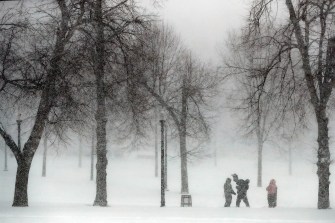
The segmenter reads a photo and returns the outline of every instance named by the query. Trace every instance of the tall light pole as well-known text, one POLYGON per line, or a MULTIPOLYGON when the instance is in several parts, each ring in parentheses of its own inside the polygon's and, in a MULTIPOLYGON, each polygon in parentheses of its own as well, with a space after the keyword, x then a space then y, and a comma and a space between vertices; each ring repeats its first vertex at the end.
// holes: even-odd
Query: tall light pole
POLYGON ((19 114, 16 121, 17 121, 18 131, 18 147, 21 151, 21 125, 22 121, 21 118, 21 114, 19 114))
POLYGON ((160 121, 161 127, 161 207, 165 207, 165 182, 164 159, 165 155, 164 157, 164 126, 165 121, 162 116, 160 121))
POLYGON ((154 130, 155 138, 154 136, 155 140, 155 177, 158 177, 158 125, 157 120, 158 122, 157 113, 157 108, 155 108, 154 113, 155 113, 154 116, 155 116, 154 121, 154 130))
POLYGON ((164 186, 165 190, 168 190, 167 183, 167 123, 165 120, 165 130, 164 128, 165 134, 165 138, 164 136, 165 141, 164 146, 165 144, 164 159, 164 186))

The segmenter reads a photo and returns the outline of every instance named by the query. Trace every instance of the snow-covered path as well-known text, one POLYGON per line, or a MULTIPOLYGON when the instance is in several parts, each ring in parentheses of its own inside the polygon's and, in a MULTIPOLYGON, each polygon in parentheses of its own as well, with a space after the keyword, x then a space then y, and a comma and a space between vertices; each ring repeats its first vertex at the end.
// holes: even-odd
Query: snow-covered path
MULTIPOLYGON (((119 223, 187 223, 208 222, 231 223, 335 223, 335 211, 331 209, 327 210, 316 210, 317 192, 317 178, 314 164, 310 162, 297 162, 294 167, 294 176, 287 176, 287 167, 283 161, 264 162, 264 186, 259 189, 256 185, 256 162, 249 157, 236 159, 229 157, 220 159, 217 167, 214 166, 213 160, 200 161, 189 165, 189 171, 190 193, 192 194, 193 208, 180 208, 180 173, 178 160, 171 160, 169 164, 168 183, 169 190, 166 194, 166 207, 160 209, 160 179, 154 177, 153 160, 132 158, 116 160, 110 159, 108 167, 108 201, 110 206, 105 208, 92 206, 95 193, 95 182, 89 180, 89 157, 83 157, 83 168, 78 168, 78 158, 74 156, 49 156, 48 161, 47 178, 41 178, 41 157, 37 156, 34 160, 30 175, 29 188, 29 208, 12 208, 11 204, 14 190, 16 163, 11 157, 8 172, 0 171, 0 223, 92 223, 108 222, 119 223), (246 208, 243 203, 241 208, 234 207, 235 197, 231 208, 224 208, 223 190, 222 186, 226 178, 236 172, 243 178, 250 178, 251 182, 248 194, 251 208, 246 208), (274 209, 267 208, 265 187, 271 178, 276 178, 279 187, 278 202, 278 207, 274 209)), ((335 201, 335 185, 331 183, 331 202, 335 201)), ((331 175, 332 180, 335 175, 331 175)))
POLYGON ((1 223, 38 223, 46 222, 54 223, 63 222, 80 223, 93 222, 98 223, 102 222, 125 223, 168 223, 172 222, 181 223, 186 223, 190 222, 195 223, 211 222, 226 223, 289 223, 331 223, 335 222, 335 211, 331 210, 326 210, 320 211, 315 209, 293 208, 288 209, 284 208, 271 209, 263 208, 232 208, 228 209, 220 208, 190 208, 168 207, 163 208, 155 207, 113 206, 104 208, 75 205, 71 206, 58 206, 48 207, 12 208, 7 208, 1 207, 0 220, 1 223))

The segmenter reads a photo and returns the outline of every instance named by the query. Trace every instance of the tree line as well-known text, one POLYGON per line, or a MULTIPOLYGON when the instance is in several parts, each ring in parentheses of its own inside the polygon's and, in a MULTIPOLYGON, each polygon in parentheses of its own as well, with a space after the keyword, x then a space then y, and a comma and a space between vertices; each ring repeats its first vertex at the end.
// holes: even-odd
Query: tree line
POLYGON ((331 155, 329 145, 329 116, 331 104, 331 96, 335 81, 334 71, 335 67, 335 19, 334 15, 335 1, 331 0, 287 0, 283 1, 269 0, 253 0, 249 11, 249 15, 243 28, 228 41, 231 54, 224 59, 228 74, 237 82, 236 87, 244 93, 232 96, 239 101, 235 106, 244 116, 246 133, 256 136, 258 144, 258 186, 262 185, 262 151, 264 142, 268 140, 269 136, 281 134, 289 144, 307 123, 308 118, 317 122, 317 142, 318 146, 317 153, 318 199, 317 205, 318 209, 325 209, 330 207, 329 195, 331 155))
POLYGON ((210 66, 195 57, 190 50, 185 48, 170 26, 160 24, 155 15, 148 15, 134 0, 47 0, 25 6, 25 2, 19 2, 19 7, 8 8, 2 11, 0 23, 0 93, 2 120, 14 120, 17 109, 31 127, 21 149, 5 124, 0 125, 0 134, 17 161, 17 168, 13 206, 28 206, 28 184, 30 167, 43 134, 63 140, 69 131, 90 132, 93 126, 96 137, 96 194, 94 206, 107 206, 107 129, 118 129, 124 138, 132 135, 143 137, 150 133, 153 117, 164 111, 167 120, 171 120, 172 126, 180 141, 181 175, 181 192, 188 193, 187 161, 189 153, 186 142, 193 139, 204 140, 209 136, 209 125, 207 113, 212 97, 218 94, 217 88, 221 80, 218 74, 214 72, 210 66))
POLYGON ((257 185, 262 187, 262 157, 264 143, 279 134, 290 144, 312 117, 317 122, 317 141, 318 209, 330 208, 329 193, 331 155, 329 145, 329 115, 334 84, 335 46, 335 21, 334 16, 335 0, 286 0, 283 6, 276 0, 253 0, 244 26, 228 39, 222 69, 216 69, 200 60, 184 46, 171 27, 161 24, 155 15, 148 14, 133 0, 47 0, 28 7, 21 6, 1 11, 0 24, 0 102, 1 117, 0 134, 14 155, 18 165, 16 179, 13 206, 28 206, 27 188, 31 163, 43 134, 47 130, 48 135, 63 139, 69 131, 95 131, 97 156, 96 198, 93 205, 107 206, 107 129, 116 129, 120 137, 146 137, 157 124, 158 117, 163 113, 179 142, 181 169, 181 193, 188 193, 188 160, 193 150, 188 146, 191 140, 203 141, 208 139, 210 131, 210 117, 224 81, 232 85, 233 90, 230 95, 234 109, 242 114, 245 134, 257 138, 258 156, 257 185), (23 118, 32 125, 27 139, 21 149, 5 125, 5 120, 13 120, 18 107, 23 118))

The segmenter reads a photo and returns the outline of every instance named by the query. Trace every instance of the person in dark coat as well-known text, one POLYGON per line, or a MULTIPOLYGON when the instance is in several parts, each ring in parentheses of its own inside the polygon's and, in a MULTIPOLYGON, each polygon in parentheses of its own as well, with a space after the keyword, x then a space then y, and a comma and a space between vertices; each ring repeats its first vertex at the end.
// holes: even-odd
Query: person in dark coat
POLYGON ((229 178, 227 178, 225 183, 224 185, 224 189, 225 203, 224 207, 230 207, 232 200, 232 195, 236 195, 236 194, 232 187, 231 183, 231 179, 229 178))
POLYGON ((272 179, 269 184, 267 188, 266 189, 268 193, 267 197, 268 201, 268 204, 270 208, 272 208, 276 207, 277 203, 277 190, 276 181, 273 179, 272 179))
POLYGON ((249 188, 249 179, 244 180, 240 179, 239 179, 237 174, 233 174, 233 179, 236 183, 237 195, 236 206, 239 207, 242 199, 244 203, 245 203, 247 207, 250 207, 247 196, 247 191, 249 188))

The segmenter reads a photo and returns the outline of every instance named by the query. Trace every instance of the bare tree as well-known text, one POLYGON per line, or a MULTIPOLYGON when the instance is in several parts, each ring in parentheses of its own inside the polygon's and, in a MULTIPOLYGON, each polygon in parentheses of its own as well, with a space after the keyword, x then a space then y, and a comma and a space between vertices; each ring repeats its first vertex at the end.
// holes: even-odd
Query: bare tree
MULTIPOLYGON (((122 117, 130 113, 120 114, 119 108, 132 112, 135 109, 140 109, 142 106, 135 107, 133 103, 127 103, 132 100, 136 102, 136 86, 132 85, 131 78, 127 73, 125 67, 129 65, 126 59, 129 47, 136 38, 137 32, 145 25, 145 16, 141 15, 140 11, 134 1, 130 0, 118 0, 112 1, 96 0, 88 1, 87 11, 89 12, 89 22, 81 27, 82 38, 90 47, 84 51, 87 62, 90 66, 86 75, 94 87, 93 93, 95 94, 93 106, 96 110, 95 112, 96 132, 96 145, 97 159, 96 168, 97 172, 96 181, 96 197, 93 205, 102 206, 107 206, 107 174, 106 170, 108 162, 107 157, 107 141, 106 137, 108 121, 118 115, 122 117)), ((130 119, 128 115, 128 119, 136 122, 136 115, 130 119)), ((111 123, 111 126, 115 127, 116 123, 111 123)))
POLYGON ((252 39, 257 39, 257 41, 250 41, 243 38, 244 33, 242 32, 241 37, 233 33, 228 42, 229 57, 225 58, 226 73, 232 77, 232 80, 228 79, 227 85, 233 83, 234 88, 230 87, 232 93, 229 94, 228 99, 231 104, 233 113, 242 115, 241 129, 244 135, 248 137, 255 137, 257 142, 257 186, 262 187, 263 148, 266 141, 273 140, 273 135, 283 123, 283 111, 277 108, 281 95, 274 89, 270 89, 273 85, 272 80, 267 80, 270 85, 264 85, 265 77, 270 76, 271 71, 275 75, 278 67, 271 56, 274 47, 268 45, 265 40, 258 36, 252 36, 252 39))
MULTIPOLYGON (((318 201, 317 208, 322 209, 329 208, 329 171, 330 159, 328 127, 327 105, 332 92, 332 84, 334 80, 333 69, 331 65, 333 62, 333 38, 330 34, 331 28, 331 16, 335 6, 335 2, 331 0, 316 1, 312 0, 302 0, 298 1, 286 0, 286 7, 278 9, 289 15, 289 19, 284 21, 279 20, 272 16, 274 12, 275 0, 255 0, 251 9, 246 38, 252 39, 253 33, 257 33, 261 39, 268 39, 267 43, 273 47, 276 46, 277 50, 273 50, 271 57, 276 65, 271 69, 281 68, 281 78, 276 81, 274 87, 281 87, 286 90, 285 83, 287 78, 293 79, 294 87, 291 96, 300 94, 301 98, 308 97, 309 105, 313 110, 318 126, 318 149, 317 162, 319 182, 318 201), (268 35, 262 31, 262 27, 266 27, 272 30, 272 35, 268 35), (303 84, 305 87, 306 91, 300 91, 303 84)), ((265 75, 263 87, 267 81, 271 79, 272 75, 265 75)), ((293 97, 285 97, 288 101, 293 97)))
MULTIPOLYGON (((54 27, 56 31, 50 58, 38 58, 39 53, 37 48, 32 48, 22 47, 26 40, 31 40, 31 38, 23 39, 28 36, 32 38, 33 31, 38 28, 14 17, 10 21, 14 24, 25 24, 24 26, 20 25, 14 25, 1 33, 2 42, 0 46, 2 71, 1 76, 1 94, 2 99, 8 98, 12 92, 19 92, 11 95, 13 100, 18 98, 22 100, 24 95, 38 95, 38 100, 35 99, 33 105, 38 105, 31 110, 35 112, 34 117, 33 126, 27 141, 21 150, 6 130, 1 125, 0 133, 4 140, 15 156, 18 166, 17 171, 13 206, 28 206, 28 197, 27 190, 30 167, 35 153, 37 149, 50 113, 55 105, 58 97, 56 83, 59 79, 62 73, 62 59, 66 48, 75 30, 74 27, 80 22, 81 18, 80 8, 74 7, 79 4, 73 2, 68 5, 66 1, 58 0, 55 5, 60 21, 58 27, 54 27), (72 17, 70 18, 70 13, 74 13, 72 17)), ((52 5, 50 11, 54 10, 52 5)))
POLYGON ((188 171, 187 167, 188 159, 188 155, 192 153, 191 149, 187 150, 187 137, 203 140, 207 138, 209 129, 207 113, 210 107, 210 101, 217 92, 216 88, 220 81, 216 72, 212 72, 208 67, 192 56, 190 52, 184 51, 181 46, 177 37, 175 36, 170 28, 164 27, 161 29, 154 28, 150 33, 144 33, 144 39, 154 40, 139 46, 139 55, 134 56, 141 59, 136 64, 136 72, 142 74, 138 81, 141 85, 159 104, 166 112, 174 124, 174 128, 177 130, 179 137, 181 165, 181 193, 189 193, 188 180, 188 171))

